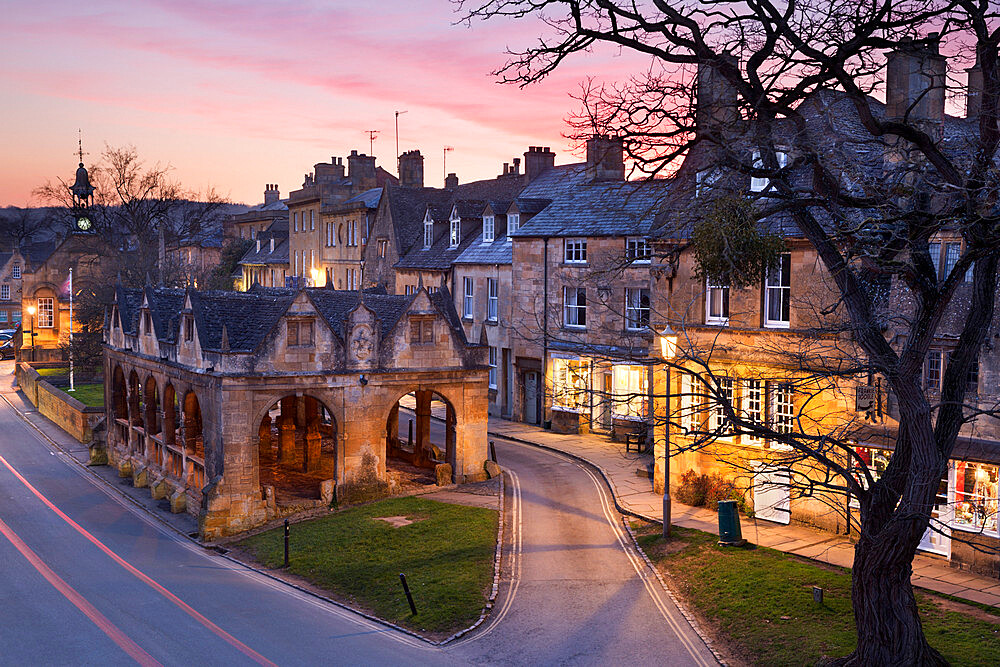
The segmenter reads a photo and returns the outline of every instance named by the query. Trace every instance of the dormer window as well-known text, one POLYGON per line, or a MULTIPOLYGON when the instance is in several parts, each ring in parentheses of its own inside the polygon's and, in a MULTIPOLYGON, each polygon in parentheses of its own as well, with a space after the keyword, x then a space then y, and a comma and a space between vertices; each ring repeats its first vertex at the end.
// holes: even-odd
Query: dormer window
POLYGON ((143 311, 143 329, 144 333, 151 333, 152 329, 151 315, 148 310, 143 311))
POLYGON ((507 241, 512 243, 512 235, 519 230, 519 214, 515 213, 507 215, 507 241))
POLYGON ((310 319, 305 319, 297 320, 293 319, 287 321, 287 345, 291 347, 313 346, 313 321, 310 319))
POLYGON ((453 214, 453 216, 450 220, 450 248, 457 248, 459 245, 461 237, 461 218, 456 215, 458 214, 453 214))
POLYGON ((626 241, 626 258, 633 263, 649 263, 651 255, 648 240, 640 237, 638 238, 628 238, 626 241))
POLYGON ((425 215, 424 226, 424 249, 429 249, 433 243, 433 220, 429 213, 425 215))
POLYGON ((484 215, 483 220, 483 243, 493 243, 495 236, 495 218, 491 215, 484 215))
MULTIPOLYGON (((770 187, 770 179, 762 177, 755 176, 751 178, 750 192, 762 192, 770 187)), ((787 166, 789 162, 789 157, 787 153, 779 150, 776 153, 778 168, 781 169, 787 166)), ((754 168, 764 168, 763 159, 760 151, 755 149, 753 152, 753 164, 754 168)))
POLYGON ((21 266, 19 263, 15 263, 12 267, 12 279, 21 279, 21 266))

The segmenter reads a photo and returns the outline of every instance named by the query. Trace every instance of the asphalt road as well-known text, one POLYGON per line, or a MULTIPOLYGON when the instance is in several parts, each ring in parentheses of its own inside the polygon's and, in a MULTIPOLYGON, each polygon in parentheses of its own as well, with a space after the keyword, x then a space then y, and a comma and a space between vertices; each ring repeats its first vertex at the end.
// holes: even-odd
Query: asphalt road
POLYGON ((707 664, 714 661, 705 647, 631 555, 600 486, 585 469, 558 456, 514 444, 497 443, 499 462, 510 470, 508 538, 515 550, 505 552, 506 581, 493 614, 479 631, 442 649, 386 628, 249 571, 182 538, 138 511, 42 439, 6 402, 0 401, 0 664, 352 664, 534 664, 634 662, 641 664, 707 664))

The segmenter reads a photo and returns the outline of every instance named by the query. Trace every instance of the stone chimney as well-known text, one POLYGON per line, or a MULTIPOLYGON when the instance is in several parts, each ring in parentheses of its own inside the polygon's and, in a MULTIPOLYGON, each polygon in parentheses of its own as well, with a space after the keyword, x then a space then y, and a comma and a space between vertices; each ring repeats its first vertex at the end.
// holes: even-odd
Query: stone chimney
POLYGON ((377 186, 376 179, 375 157, 360 153, 353 149, 347 159, 348 163, 347 174, 351 181, 356 191, 368 190, 377 186))
POLYGON ((551 152, 549 147, 529 146, 528 151, 524 153, 525 174, 529 182, 533 180, 544 171, 554 166, 555 154, 551 152))
POLYGON ((586 174, 589 181, 624 180, 625 175, 623 143, 621 139, 605 135, 596 135, 586 141, 586 174))
MULTIPOLYGON (((699 134, 722 130, 727 127, 732 127, 739 118, 736 89, 721 75, 716 66, 708 63, 699 63, 697 71, 695 109, 696 128, 699 134)), ((722 60, 735 66, 738 64, 735 56, 725 53, 720 56, 722 60)))
POLYGON ((277 184, 266 184, 264 192, 264 205, 272 204, 278 202, 280 199, 280 192, 277 184))
POLYGON ((457 174, 453 172, 448 174, 444 181, 444 185, 446 189, 453 189, 457 188, 458 184, 458 179, 457 174))
POLYGON ((939 51, 939 39, 937 33, 931 33, 925 43, 914 43, 912 39, 901 40, 899 47, 889 55, 887 63, 886 88, 886 114, 889 119, 900 120, 905 118, 923 126, 924 130, 939 138, 942 136, 944 115, 946 61, 939 51))
POLYGON ((424 180, 423 165, 424 159, 419 150, 411 150, 405 152, 399 156, 399 182, 401 187, 420 188, 424 187, 424 180))
POLYGON ((344 179, 344 167, 342 158, 332 157, 330 163, 319 163, 314 166, 315 182, 322 183, 336 182, 344 179))

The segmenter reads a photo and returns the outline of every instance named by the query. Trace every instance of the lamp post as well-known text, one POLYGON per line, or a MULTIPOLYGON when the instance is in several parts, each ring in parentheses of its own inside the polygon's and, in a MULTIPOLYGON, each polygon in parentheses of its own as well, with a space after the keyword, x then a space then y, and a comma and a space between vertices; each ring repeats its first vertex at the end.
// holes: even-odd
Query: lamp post
POLYGON ((668 323, 658 334, 660 345, 661 356, 665 363, 666 383, 664 466, 664 490, 662 502, 663 506, 663 537, 668 539, 671 535, 671 511, 670 482, 670 423, 671 407, 670 403, 671 389, 670 362, 676 357, 678 344, 678 337, 676 333, 668 323))
POLYGON ((35 335, 34 326, 34 316, 36 312, 35 306, 28 306, 27 311, 29 315, 29 330, 31 350, 31 361, 35 362, 35 348, 34 339, 35 335))

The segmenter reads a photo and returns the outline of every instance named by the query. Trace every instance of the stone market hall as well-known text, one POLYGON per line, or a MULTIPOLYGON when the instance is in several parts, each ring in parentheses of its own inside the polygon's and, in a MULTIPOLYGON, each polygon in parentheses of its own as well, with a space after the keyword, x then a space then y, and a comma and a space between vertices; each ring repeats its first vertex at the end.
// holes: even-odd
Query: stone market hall
POLYGON ((296 290, 255 286, 247 292, 216 292, 147 287, 140 289, 119 288, 105 331, 105 371, 109 461, 137 486, 150 488, 154 498, 169 500, 172 511, 197 514, 202 538, 211 539, 252 528, 284 514, 337 501, 359 501, 404 491, 416 485, 484 480, 488 399, 486 347, 468 342, 447 290, 400 295, 315 288, 296 290), (444 426, 439 442, 431 441, 431 410, 444 426), (408 427, 400 438, 401 421, 408 427))

